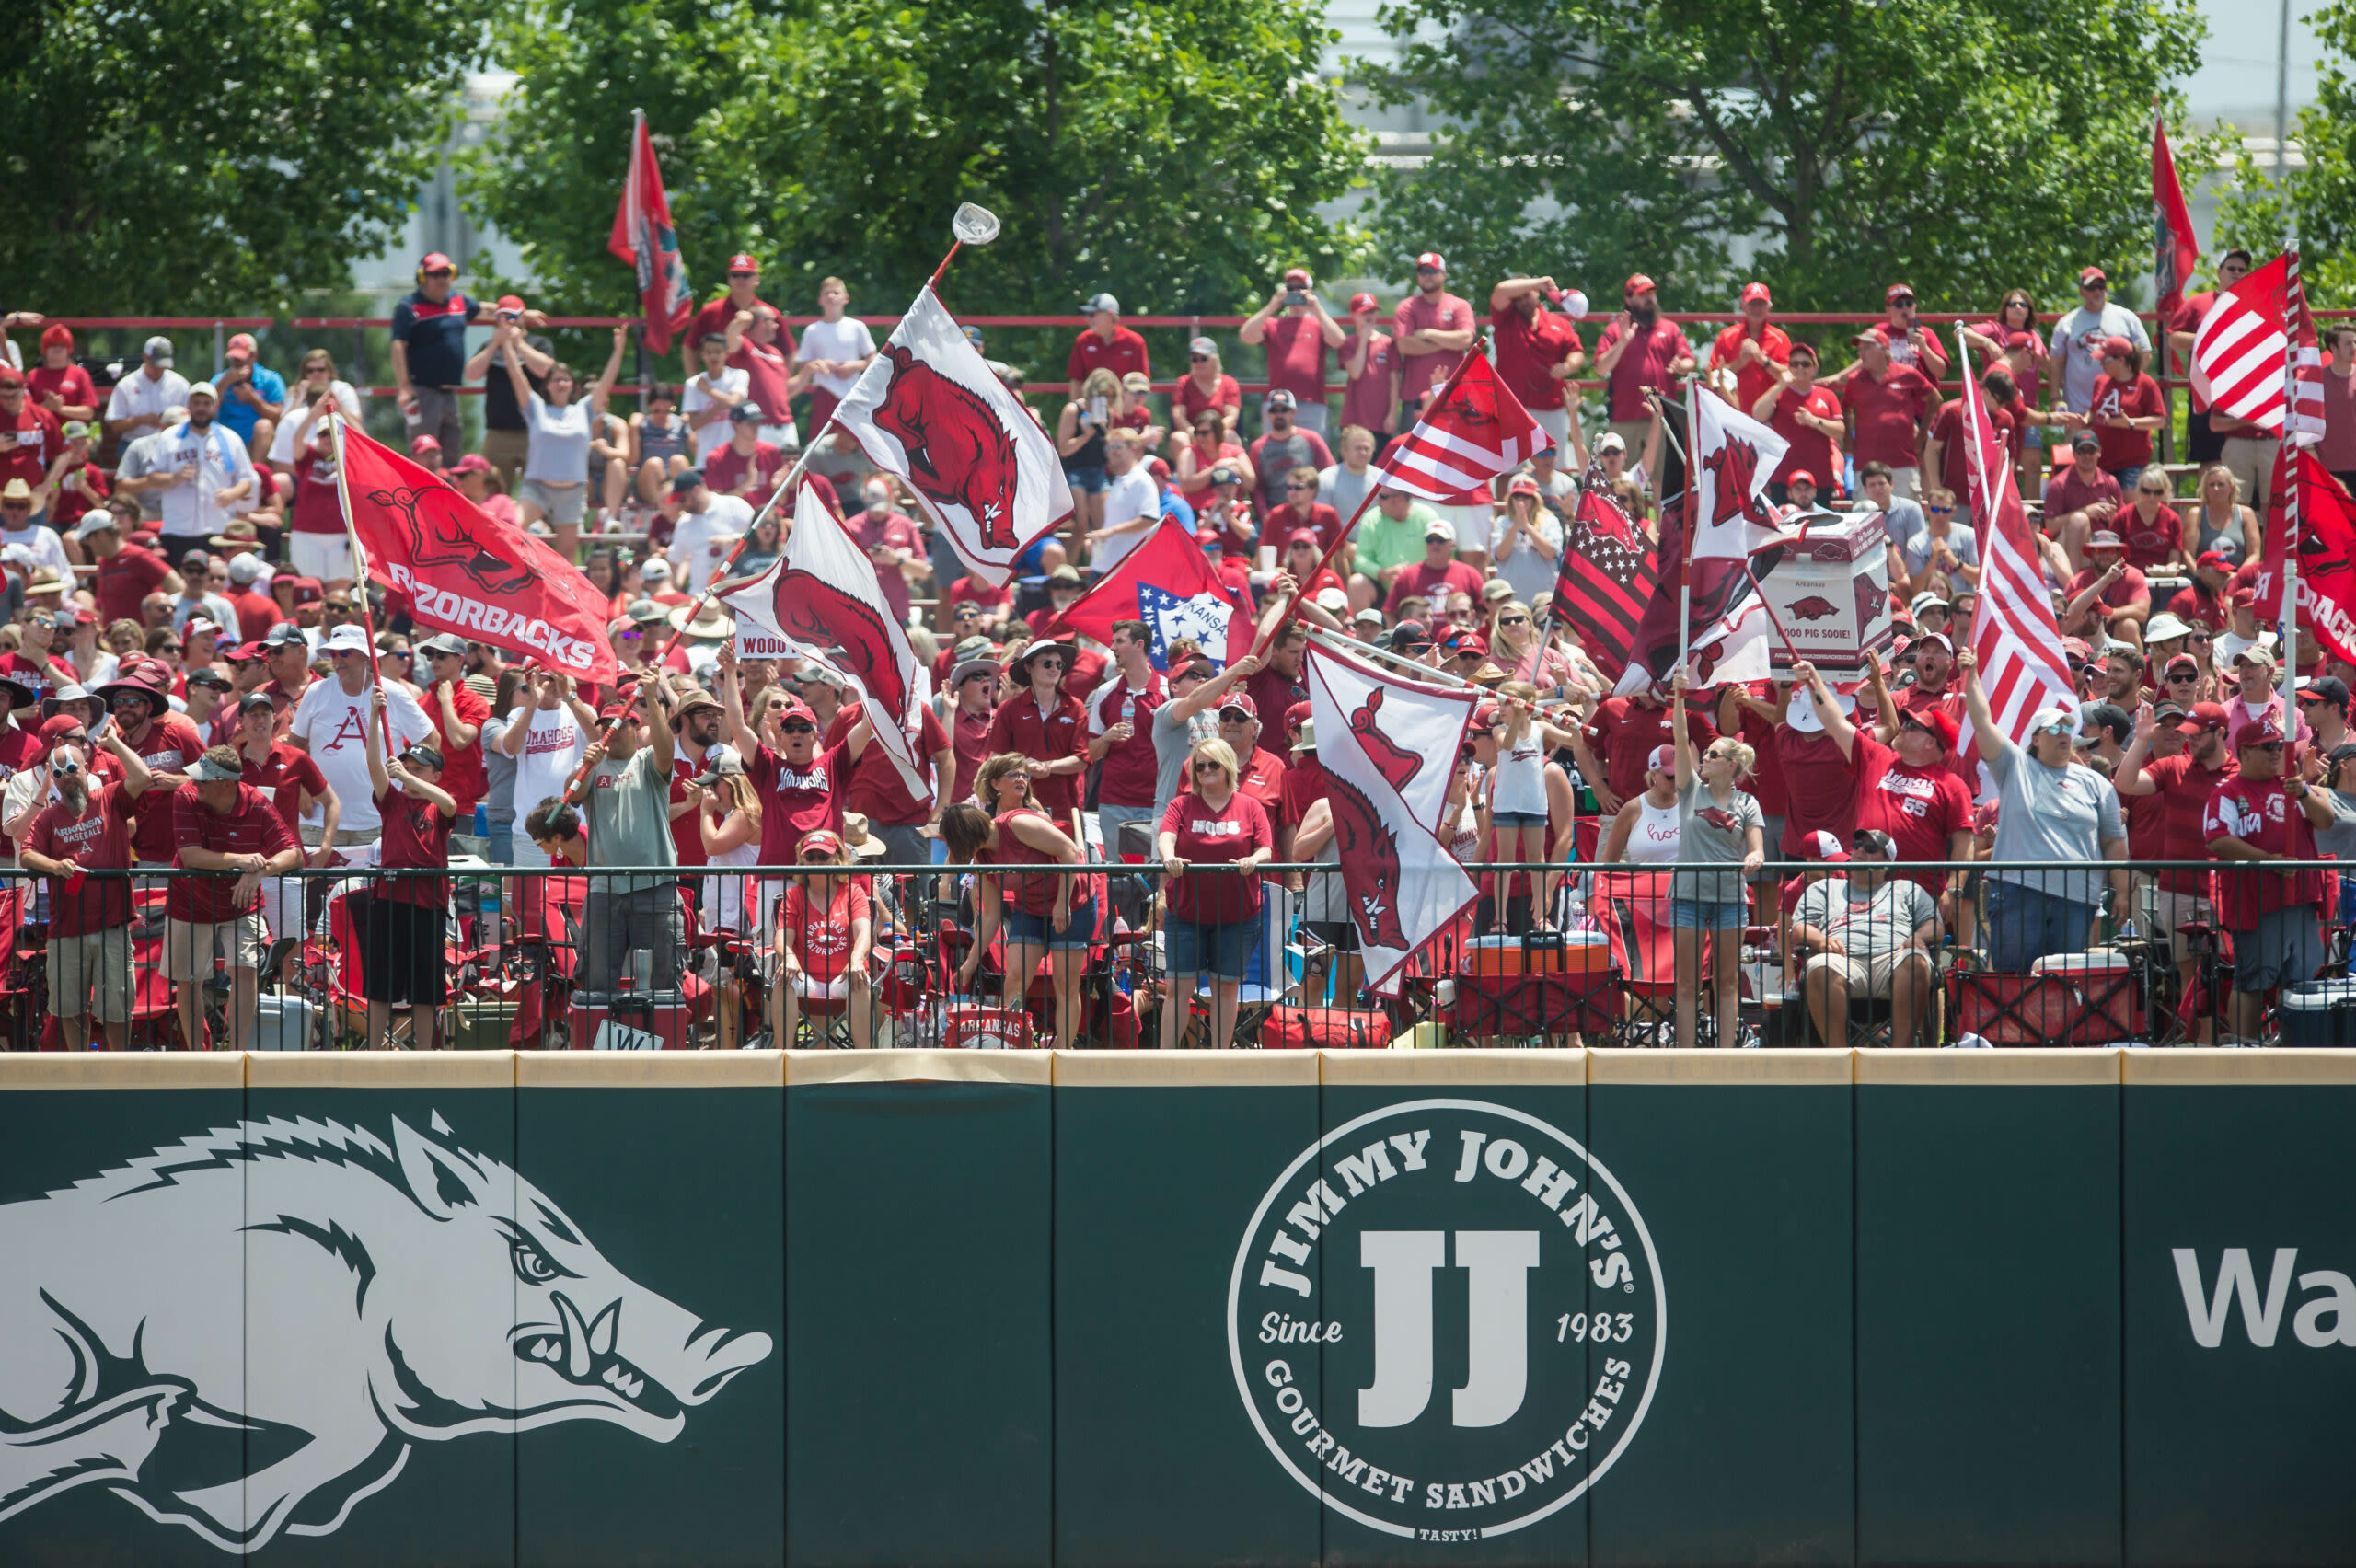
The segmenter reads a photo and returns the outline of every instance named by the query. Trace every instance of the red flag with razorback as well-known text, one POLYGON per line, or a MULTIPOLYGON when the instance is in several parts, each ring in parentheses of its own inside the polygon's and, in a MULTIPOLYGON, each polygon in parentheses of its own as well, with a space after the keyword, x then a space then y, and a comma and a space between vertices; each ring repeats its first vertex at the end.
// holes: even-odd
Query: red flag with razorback
POLYGON ((1387 485, 1427 500, 1444 502, 1465 490, 1484 486, 1553 444, 1550 438, 1496 376, 1486 357, 1476 353, 1466 360, 1453 381, 1378 467, 1387 485))
POLYGON ((1191 639, 1221 667, 1250 651, 1254 628, 1252 616, 1211 566, 1193 535, 1167 518, 1144 541, 1044 628, 1043 636, 1068 629, 1102 643, 1109 642, 1114 623, 1126 620, 1142 621, 1149 628, 1149 659, 1155 669, 1167 672, 1169 645, 1182 639, 1191 639))
POLYGON ((1452 927, 1478 898, 1478 886, 1436 835, 1459 749, 1482 693, 1470 688, 1442 688, 1403 679, 1312 640, 1304 665, 1342 878, 1370 988, 1395 996, 1399 972, 1419 949, 1452 927))
POLYGON ((2151 155, 2151 181, 2154 213, 2155 279, 2159 317, 2164 323, 2175 316, 2181 306, 2183 289, 2198 261, 2199 247, 2162 119, 2155 115, 2151 155))
POLYGON ((657 353, 667 352, 674 336, 687 328, 695 307, 650 133, 641 111, 634 117, 630 163, 609 237, 608 251, 633 266, 643 316, 645 343, 657 353))
POLYGON ((341 474, 351 525, 364 557, 369 578, 406 599, 413 623, 427 633, 447 632, 531 658, 584 682, 610 683, 620 672, 607 637, 608 603, 582 572, 539 538, 487 516, 438 476, 379 444, 338 418, 341 474))
POLYGON ((2332 658, 2356 661, 2356 500, 2324 466, 2314 446, 2295 445, 2283 449, 2270 508, 2260 567, 2254 584, 2262 624, 2280 619, 2287 559, 2295 535, 2298 551, 2298 583, 2303 624, 2314 630, 2332 658))

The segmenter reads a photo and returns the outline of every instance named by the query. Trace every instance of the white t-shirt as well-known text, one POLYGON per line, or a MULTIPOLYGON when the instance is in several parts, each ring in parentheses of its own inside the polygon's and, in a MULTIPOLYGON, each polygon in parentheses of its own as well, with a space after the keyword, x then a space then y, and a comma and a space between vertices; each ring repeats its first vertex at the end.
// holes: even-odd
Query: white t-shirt
MULTIPOLYGON (((866 323, 848 316, 836 322, 816 321, 803 328, 795 356, 796 364, 820 359, 839 363, 859 361, 875 353, 876 347, 866 323)), ((848 395, 857 382, 855 375, 824 375, 814 377, 813 384, 839 398, 848 395)))
MULTIPOLYGON (((1104 500, 1104 527, 1111 528, 1144 516, 1160 517, 1159 491, 1149 473, 1140 467, 1109 480, 1104 500)), ((1152 528, 1144 531, 1108 538, 1098 544, 1090 564, 1099 571, 1109 571, 1151 536, 1152 528)))
POLYGON ((532 709, 523 750, 516 759, 514 805, 516 831, 520 834, 523 822, 543 801, 560 795, 585 752, 588 743, 570 708, 562 704, 553 709, 532 709))
MULTIPOLYGON (((705 385, 721 393, 744 394, 749 390, 749 374, 742 369, 728 366, 711 377, 700 372, 687 383, 681 403, 682 414, 691 417, 715 401, 705 385)), ((692 432, 696 464, 700 467, 713 451, 730 441, 730 421, 723 416, 692 432)))
MULTIPOLYGON (((341 680, 331 676, 312 682, 299 701, 288 733, 307 744, 310 756, 341 800, 342 830, 373 833, 381 828, 366 759, 366 727, 373 722, 369 686, 355 696, 344 692, 341 680)), ((399 686, 386 686, 393 754, 436 732, 417 701, 399 686)), ((316 810, 304 820, 315 825, 322 819, 316 810)))
POLYGON ((141 415, 163 416, 172 408, 185 408, 191 383, 175 370, 167 369, 159 379, 150 379, 144 363, 116 384, 110 394, 104 418, 115 421, 141 415))
POLYGON ((215 535, 238 513, 236 505, 225 506, 214 500, 214 491, 254 477, 253 465, 241 436, 216 421, 201 436, 186 422, 161 432, 153 456, 156 471, 170 473, 193 464, 197 470, 193 478, 160 490, 161 534, 175 537, 215 535))
POLYGON ((74 582, 71 565, 63 548, 62 541, 56 530, 43 524, 30 525, 20 530, 0 530, 0 548, 22 545, 29 553, 35 565, 49 565, 55 569, 62 582, 74 582))
MULTIPOLYGON (((292 465, 296 461, 298 452, 316 433, 316 422, 308 402, 289 402, 264 458, 267 462, 292 465)), ((329 383, 333 401, 348 420, 358 422, 363 415, 353 386, 337 378, 329 383)), ((307 383, 290 391, 290 398, 307 392, 307 383)))
POLYGON ((528 446, 524 478, 547 483, 569 484, 583 482, 587 477, 592 434, 592 410, 586 402, 572 402, 560 408, 549 404, 537 392, 532 392, 525 413, 528 446))
POLYGON ((751 529, 754 511, 743 498, 710 492, 709 508, 701 513, 682 512, 664 553, 683 591, 691 596, 699 594, 726 559, 733 540, 751 529))

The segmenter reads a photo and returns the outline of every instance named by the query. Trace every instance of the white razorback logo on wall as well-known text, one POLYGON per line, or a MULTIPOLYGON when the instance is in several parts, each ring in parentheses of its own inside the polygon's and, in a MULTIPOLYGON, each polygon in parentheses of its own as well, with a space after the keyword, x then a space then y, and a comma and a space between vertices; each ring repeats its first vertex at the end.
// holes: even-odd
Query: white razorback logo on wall
POLYGON ((278 1536, 332 1534, 361 1500, 395 1481, 412 1445, 598 1419, 665 1444, 681 1433, 686 1412, 772 1354, 769 1336, 715 1326, 621 1274, 554 1202, 499 1160, 460 1147, 437 1113, 424 1135, 395 1118, 390 1144, 367 1130, 308 1119, 249 1121, 166 1147, 69 1187, 0 1210, 0 1520, 78 1486, 103 1485, 161 1522, 182 1525, 227 1552, 251 1551, 278 1536))
POLYGON ((1433 1098, 1390 1106, 1345 1124, 1299 1154, 1268 1189, 1246 1228, 1230 1277, 1228 1328, 1232 1369, 1248 1414, 1272 1455, 1301 1485, 1340 1514, 1386 1533, 1425 1540, 1472 1541, 1531 1526, 1582 1495, 1633 1440, 1657 1388, 1666 1352, 1666 1309, 1660 1263, 1644 1223, 1620 1183, 1575 1140, 1540 1118, 1493 1101, 1433 1098))

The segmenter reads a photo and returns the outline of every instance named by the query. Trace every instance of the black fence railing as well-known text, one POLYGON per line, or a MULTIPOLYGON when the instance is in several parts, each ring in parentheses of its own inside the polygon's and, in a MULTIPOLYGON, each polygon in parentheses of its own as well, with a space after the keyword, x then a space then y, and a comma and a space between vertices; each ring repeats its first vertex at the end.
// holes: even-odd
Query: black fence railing
POLYGON ((464 860, 445 870, 310 870, 251 880, 169 869, 87 873, 73 882, 0 867, 0 1042, 8 1049, 693 1048, 808 1047, 1657 1045, 2356 1044, 2356 982, 2345 979, 2356 919, 2356 875, 2336 863, 2106 862, 2092 865, 1775 863, 1756 871, 1669 865, 1470 864, 1480 894, 1373 994, 1340 874, 1333 864, 1266 866, 1240 898, 1229 867, 1187 868, 1214 919, 1174 917, 1162 866, 525 868, 464 860))

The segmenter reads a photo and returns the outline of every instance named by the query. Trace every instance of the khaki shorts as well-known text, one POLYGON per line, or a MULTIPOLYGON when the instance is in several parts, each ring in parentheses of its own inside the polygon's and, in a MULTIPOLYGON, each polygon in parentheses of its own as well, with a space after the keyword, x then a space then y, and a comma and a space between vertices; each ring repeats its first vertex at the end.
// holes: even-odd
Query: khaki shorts
POLYGON ((168 917, 166 922, 165 969, 167 978, 177 985, 202 981, 212 974, 214 958, 225 957, 231 969, 259 970, 269 946, 260 911, 215 923, 191 922, 168 917))
POLYGON ((48 993, 52 1012, 62 1018, 94 1016, 103 1023, 128 1022, 132 995, 130 931, 126 925, 76 936, 50 935, 46 954, 48 993))
POLYGON ((1890 996, 1894 976, 1901 963, 1921 951, 1911 947, 1895 952, 1865 957, 1849 954, 1835 955, 1819 953, 1809 959, 1803 973, 1802 988, 1805 993, 1809 978, 1821 972, 1832 972, 1843 975, 1853 999, 1860 997, 1884 1000, 1890 996))

